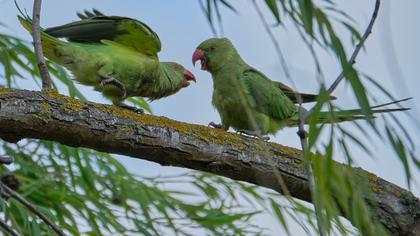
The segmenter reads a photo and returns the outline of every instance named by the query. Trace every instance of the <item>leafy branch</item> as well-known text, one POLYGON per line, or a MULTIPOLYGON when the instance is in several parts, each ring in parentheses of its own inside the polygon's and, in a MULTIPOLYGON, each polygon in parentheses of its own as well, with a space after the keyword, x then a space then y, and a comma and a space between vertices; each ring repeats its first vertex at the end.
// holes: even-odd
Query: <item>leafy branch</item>
MULTIPOLYGON (((307 134, 305 128, 305 122, 316 108, 319 107, 319 104, 314 105, 309 111, 305 111, 302 105, 302 98, 298 95, 297 99, 299 104, 298 136, 299 136, 301 145, 305 158, 307 161, 306 167, 310 177, 310 183, 312 195, 315 202, 315 210, 317 217, 317 221, 320 235, 323 236, 327 233, 324 227, 325 223, 323 221, 322 213, 322 209, 320 209, 321 204, 320 202, 321 200, 317 194, 316 185, 314 174, 312 167, 311 154, 308 147, 308 143, 307 134)), ((360 41, 353 52, 349 60, 349 64, 350 66, 354 64, 357 56, 371 32, 379 11, 380 4, 380 0, 376 0, 375 7, 370 21, 360 41)), ((344 78, 349 74, 352 69, 348 69, 341 72, 340 74, 327 91, 328 97, 344 78)), ((346 68, 346 65, 343 66, 346 68)))

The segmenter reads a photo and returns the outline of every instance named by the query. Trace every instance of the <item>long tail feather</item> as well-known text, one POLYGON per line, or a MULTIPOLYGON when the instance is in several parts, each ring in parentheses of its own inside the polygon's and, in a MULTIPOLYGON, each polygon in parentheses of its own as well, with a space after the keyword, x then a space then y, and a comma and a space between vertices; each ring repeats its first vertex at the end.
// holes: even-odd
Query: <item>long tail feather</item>
MULTIPOLYGON (((351 121, 363 119, 369 119, 363 113, 361 109, 351 109, 349 110, 342 110, 331 112, 320 112, 317 117, 317 123, 337 123, 347 121, 351 121)), ((372 113, 375 114, 394 112, 404 111, 411 110, 408 108, 402 107, 399 103, 412 99, 413 98, 407 98, 399 100, 374 106, 371 107, 372 113), (389 105, 393 105, 397 104, 401 107, 397 108, 382 108, 389 105)), ((290 121, 290 126, 294 126, 298 123, 294 120, 290 121)), ((311 119, 309 119, 304 123, 309 123, 311 119)))
MULTIPOLYGON (((41 38, 44 55, 49 59, 54 61, 59 62, 59 59, 56 54, 57 50, 57 47, 66 44, 65 42, 58 39, 46 33, 41 29, 41 38)), ((18 19, 20 23, 28 32, 32 33, 32 20, 29 16, 25 15, 21 15, 23 16, 18 16, 18 19)))
MULTIPOLYGON (((355 110, 351 110, 337 111, 333 113, 329 112, 321 112, 318 117, 319 124, 320 123, 335 123, 347 121, 351 121, 363 119, 367 119, 369 118, 364 115, 363 114, 361 109, 353 109, 355 110)), ((372 113, 374 114, 385 113, 393 112, 404 111, 410 110, 410 108, 392 108, 390 109, 372 109, 372 113)), ((377 118, 374 115, 373 118, 377 118)))

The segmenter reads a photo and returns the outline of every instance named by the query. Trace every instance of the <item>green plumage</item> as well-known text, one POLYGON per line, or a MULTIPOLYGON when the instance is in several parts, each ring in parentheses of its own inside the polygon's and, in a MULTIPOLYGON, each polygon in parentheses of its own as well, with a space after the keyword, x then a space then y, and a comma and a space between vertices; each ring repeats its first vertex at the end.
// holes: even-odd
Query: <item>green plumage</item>
MULTIPOLYGON (((187 86, 184 67, 174 62, 160 62, 157 54, 161 48, 160 40, 155 32, 142 22, 125 17, 111 16, 105 16, 94 10, 95 14, 86 12, 86 16, 80 14, 81 20, 60 26, 45 29, 41 34, 44 54, 47 58, 65 67, 71 71, 78 82, 85 85, 93 86, 95 90, 102 92, 104 96, 112 100, 114 104, 119 104, 127 97, 138 96, 147 97, 153 100, 168 96, 177 92, 183 87, 187 86), (67 41, 57 39, 66 37, 67 41)), ((19 17, 19 21, 31 33, 31 19, 19 17)))
MULTIPOLYGON (((214 86, 212 102, 219 113, 222 121, 221 127, 227 130, 230 126, 239 131, 249 131, 258 136, 266 134, 273 134, 285 126, 296 126, 298 121, 298 107, 296 104, 296 94, 298 93, 282 83, 270 80, 262 73, 245 63, 230 41, 226 38, 220 39, 213 38, 202 42, 198 47, 196 52, 193 57, 193 61, 201 59, 202 69, 209 71, 212 75, 214 86)), ((318 119, 319 123, 328 123, 359 119, 365 118, 362 114, 360 110, 349 110, 335 113, 335 117, 332 119, 329 112, 321 112, 318 119)), ((316 101, 316 95, 299 93, 302 97, 304 102, 311 102, 316 101)), ((403 108, 401 109, 390 109, 374 110, 373 113, 394 111, 401 110, 407 110, 403 108)), ((329 99, 335 99, 333 96, 329 99)))

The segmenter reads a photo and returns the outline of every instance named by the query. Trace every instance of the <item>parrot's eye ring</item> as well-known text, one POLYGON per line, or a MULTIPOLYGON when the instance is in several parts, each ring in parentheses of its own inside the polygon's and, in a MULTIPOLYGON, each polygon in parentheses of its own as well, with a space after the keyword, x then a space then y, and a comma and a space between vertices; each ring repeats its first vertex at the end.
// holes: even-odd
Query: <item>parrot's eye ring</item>
POLYGON ((209 48, 210 51, 212 51, 216 48, 212 46, 212 47, 209 48))

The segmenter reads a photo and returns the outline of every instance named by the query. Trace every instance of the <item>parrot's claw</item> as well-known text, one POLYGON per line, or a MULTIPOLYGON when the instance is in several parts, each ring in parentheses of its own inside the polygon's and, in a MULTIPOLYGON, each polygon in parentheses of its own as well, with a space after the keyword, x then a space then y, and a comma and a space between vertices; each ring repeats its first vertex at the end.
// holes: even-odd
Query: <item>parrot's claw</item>
POLYGON ((117 105, 117 106, 124 109, 127 109, 139 114, 144 114, 144 110, 143 109, 132 106, 122 103, 120 104, 117 105))
POLYGON ((106 84, 112 84, 119 88, 123 91, 123 97, 122 95, 123 101, 127 96, 127 92, 125 87, 123 83, 116 79, 112 77, 111 77, 103 79, 100 83, 100 84, 103 88, 106 84))
POLYGON ((243 134, 254 137, 260 139, 264 141, 269 141, 270 139, 270 137, 269 136, 265 136, 261 135, 257 132, 255 131, 243 130, 239 130, 236 132, 240 134, 244 135, 243 134))
POLYGON ((211 122, 207 125, 210 127, 216 128, 219 129, 223 129, 223 126, 221 124, 217 124, 213 122, 211 122))

